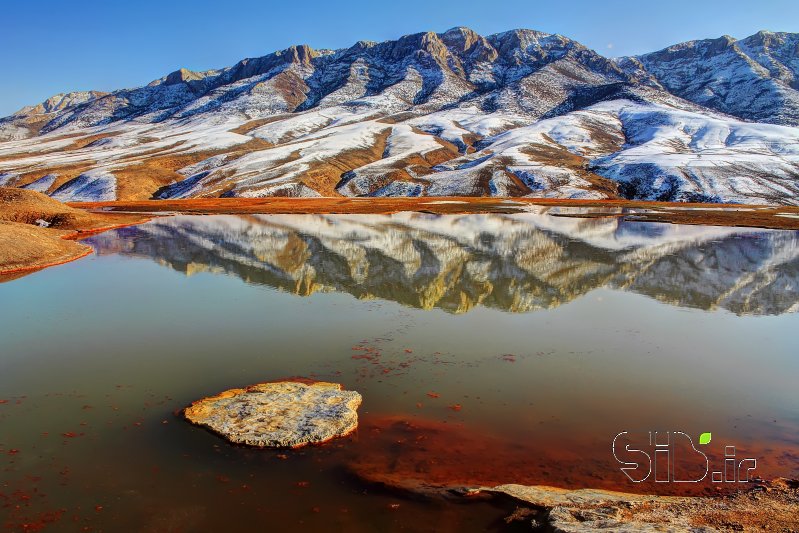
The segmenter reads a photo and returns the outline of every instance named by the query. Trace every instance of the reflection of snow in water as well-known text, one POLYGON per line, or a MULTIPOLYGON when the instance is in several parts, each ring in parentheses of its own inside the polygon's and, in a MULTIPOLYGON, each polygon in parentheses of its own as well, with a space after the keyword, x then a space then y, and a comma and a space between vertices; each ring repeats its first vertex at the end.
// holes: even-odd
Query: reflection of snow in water
POLYGON ((623 221, 615 217, 582 218, 551 216, 541 213, 510 214, 437 215, 405 212, 392 215, 327 215, 175 216, 93 237, 88 241, 100 252, 151 257, 188 274, 204 271, 224 272, 300 295, 327 290, 346 292, 362 298, 378 297, 421 308, 437 307, 461 313, 479 305, 514 311, 525 311, 558 306, 601 286, 623 288, 678 305, 705 309, 724 308, 740 314, 776 314, 794 310, 799 297, 799 232, 623 221))

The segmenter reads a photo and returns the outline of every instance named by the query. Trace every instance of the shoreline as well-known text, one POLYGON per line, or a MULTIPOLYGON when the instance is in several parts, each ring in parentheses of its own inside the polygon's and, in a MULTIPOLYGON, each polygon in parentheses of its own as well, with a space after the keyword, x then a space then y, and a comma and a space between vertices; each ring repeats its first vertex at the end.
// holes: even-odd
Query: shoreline
POLYGON ((93 212, 138 213, 227 214, 390 214, 406 211, 412 211, 436 214, 523 213, 535 210, 546 213, 554 209, 574 209, 574 212, 548 213, 552 215, 583 218, 618 217, 628 221, 655 222, 695 225, 711 225, 794 230, 799 229, 799 207, 757 205, 676 203, 624 200, 575 200, 571 199, 470 197, 429 197, 309 198, 272 197, 268 198, 192 199, 67 203, 68 206, 93 212))
MULTIPOLYGON (((82 249, 77 249, 73 255, 47 262, 41 263, 33 263, 18 267, 7 269, 0 269, 0 283, 9 279, 2 279, 7 276, 16 278, 15 274, 22 274, 31 273, 48 268, 65 264, 81 259, 92 254, 94 250, 89 246, 78 243, 80 240, 103 232, 126 227, 134 226, 152 220, 152 217, 133 222, 127 222, 94 228, 81 229, 73 230, 73 232, 58 236, 61 240, 68 241, 73 241, 79 244, 82 249)), ((46 231, 48 228, 39 228, 46 231)), ((2 232, 2 226, 0 226, 0 232, 2 232)))
MULTIPOLYGON (((87 246, 86 249, 76 253, 73 255, 62 259, 44 263, 38 263, 2 270, 0 270, 0 282, 6 281, 3 277, 8 276, 14 279, 21 276, 14 276, 17 274, 22 274, 31 273, 48 268, 65 264, 72 262, 90 255, 94 251, 87 246)), ((67 237, 61 237, 62 239, 69 240, 67 237)))
POLYGON ((26 257, 16 259, 0 256, 0 276, 15 280, 19 275, 75 261, 91 254, 91 249, 78 243, 82 238, 118 228, 140 224, 159 217, 177 214, 372 214, 379 215, 403 212, 416 212, 441 215, 490 213, 515 214, 534 212, 556 216, 591 219, 613 217, 632 222, 653 222, 692 225, 709 225, 763 229, 799 230, 799 206, 754 206, 734 204, 698 204, 619 200, 589 200, 529 198, 462 197, 296 198, 290 197, 124 201, 102 202, 71 202, 63 204, 40 194, 35 207, 10 204, 13 216, 6 216, 0 204, 0 239, 17 242, 26 240, 32 243, 26 257), (69 214, 70 222, 41 227, 31 223, 40 215, 43 204, 46 213, 55 213, 55 218, 65 218, 64 213, 69 214), (55 239, 75 242, 76 246, 69 250, 54 243, 55 239), (9 226, 25 226, 27 231, 22 232, 9 226))
POLYGON ((54 266, 65 264, 90 255, 93 251, 90 246, 77 242, 82 238, 108 230, 142 223, 152 217, 134 214, 106 213, 94 213, 70 207, 39 193, 16 189, 0 188, 0 282, 16 279, 23 275, 54 266))
POLYGON ((709 531, 743 531, 766 530, 795 531, 799 526, 799 515, 795 512, 799 500, 799 481, 784 478, 754 484, 750 487, 727 494, 694 497, 644 495, 587 488, 572 490, 546 486, 504 485, 465 490, 464 497, 478 497, 483 494, 508 497, 520 504, 531 507, 517 507, 513 514, 504 520, 508 523, 515 521, 532 522, 534 528, 548 527, 555 531, 574 533, 592 533, 600 530, 617 531, 665 531, 680 532, 709 531))

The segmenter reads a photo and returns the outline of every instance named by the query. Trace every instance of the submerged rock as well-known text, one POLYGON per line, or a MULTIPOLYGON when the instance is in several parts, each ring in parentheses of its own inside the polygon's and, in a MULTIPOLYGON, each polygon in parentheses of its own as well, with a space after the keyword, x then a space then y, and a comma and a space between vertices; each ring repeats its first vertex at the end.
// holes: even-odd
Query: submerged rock
POLYGON ((235 443, 263 447, 299 447, 314 443, 319 443, 351 433, 358 425, 357 409, 362 401, 361 395, 354 391, 343 390, 340 384, 323 382, 305 383, 294 381, 260 383, 243 389, 232 389, 196 402, 184 410, 184 416, 192 423, 206 427, 235 443))

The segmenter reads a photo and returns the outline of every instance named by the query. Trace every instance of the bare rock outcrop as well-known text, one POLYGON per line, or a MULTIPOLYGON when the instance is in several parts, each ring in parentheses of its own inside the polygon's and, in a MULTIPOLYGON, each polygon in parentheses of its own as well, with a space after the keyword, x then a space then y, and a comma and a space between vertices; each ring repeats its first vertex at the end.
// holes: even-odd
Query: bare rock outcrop
POLYGON ((512 519, 532 519, 534 528, 545 525, 553 531, 563 533, 626 532, 683 532, 687 533, 725 531, 799 531, 799 481, 786 479, 777 479, 773 481, 760 483, 749 489, 730 494, 710 497, 693 497, 640 495, 594 489, 570 490, 544 486, 504 485, 472 491, 504 494, 529 505, 535 509, 517 509, 512 519))
POLYGON ((357 411, 362 399, 360 394, 354 391, 343 390, 340 384, 322 382, 306 383, 295 381, 284 381, 257 384, 241 389, 232 389, 196 402, 184 410, 184 416, 192 423, 203 426, 223 436, 233 443, 262 447, 288 447, 295 448, 315 443, 320 443, 349 434, 357 428, 358 422, 357 411))

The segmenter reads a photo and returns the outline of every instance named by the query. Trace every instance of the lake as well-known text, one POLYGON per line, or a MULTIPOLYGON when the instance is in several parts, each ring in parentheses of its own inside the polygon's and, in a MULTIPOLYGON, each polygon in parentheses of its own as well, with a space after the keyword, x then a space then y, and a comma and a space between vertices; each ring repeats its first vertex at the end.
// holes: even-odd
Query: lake
POLYGON ((7 529, 120 529, 146 531, 240 530, 258 528, 464 531, 503 528, 513 502, 460 498, 445 489, 507 483, 542 484, 569 488, 596 487, 636 492, 710 494, 729 486, 706 479, 698 483, 631 483, 613 455, 613 438, 622 432, 672 431, 694 436, 710 431, 709 464, 721 466, 727 444, 736 446, 737 459, 757 458, 756 476, 799 476, 799 344, 799 232, 622 221, 616 217, 578 218, 541 213, 460 215, 401 213, 394 215, 319 215, 173 216, 87 238, 96 253, 84 259, 0 284, 0 516, 7 529), (294 376, 338 382, 363 394, 358 432, 327 444, 288 451, 241 448, 181 419, 180 410, 193 401, 226 389, 294 376))

